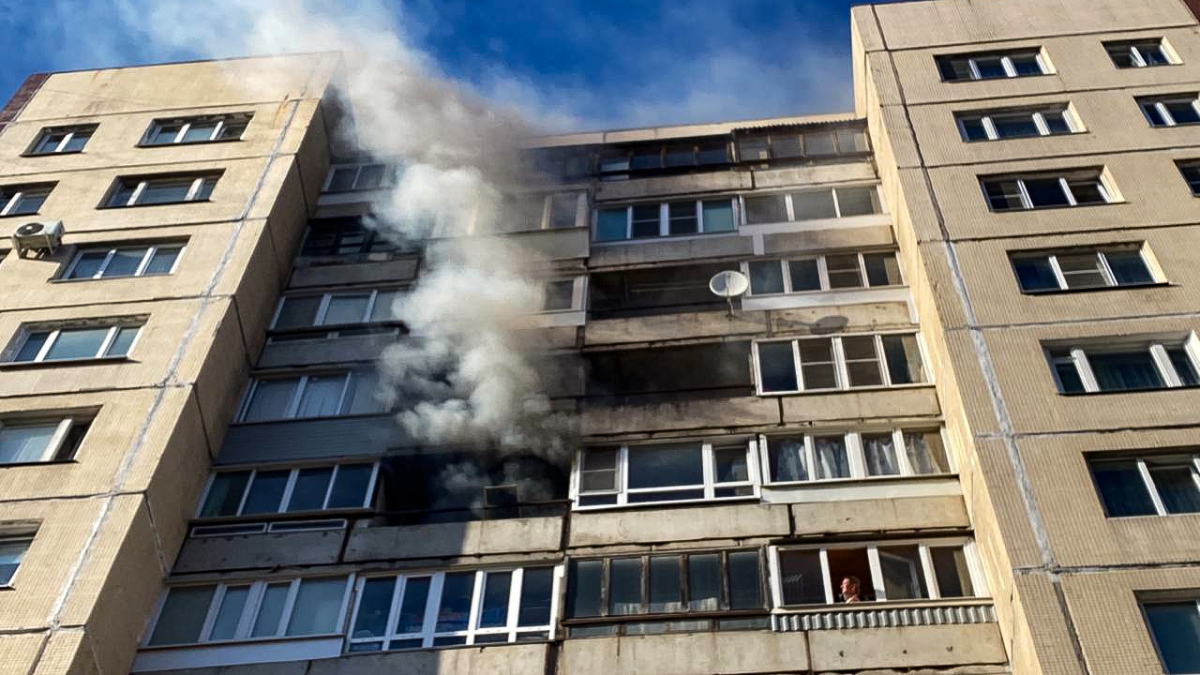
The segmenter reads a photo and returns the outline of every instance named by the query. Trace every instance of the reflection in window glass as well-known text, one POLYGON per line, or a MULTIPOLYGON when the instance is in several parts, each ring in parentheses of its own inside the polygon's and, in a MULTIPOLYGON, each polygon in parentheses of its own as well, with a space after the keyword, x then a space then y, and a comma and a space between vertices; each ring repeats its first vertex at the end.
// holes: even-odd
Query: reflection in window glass
POLYGON ((301 580, 286 633, 288 635, 307 635, 333 633, 338 629, 338 621, 345 592, 346 581, 344 577, 308 579, 301 580))

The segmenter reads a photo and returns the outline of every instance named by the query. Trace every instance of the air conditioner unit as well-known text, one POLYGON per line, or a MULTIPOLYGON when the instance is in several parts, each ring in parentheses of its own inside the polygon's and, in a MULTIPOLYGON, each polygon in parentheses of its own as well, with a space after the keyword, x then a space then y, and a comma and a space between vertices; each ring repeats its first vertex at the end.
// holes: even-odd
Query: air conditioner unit
POLYGON ((62 221, 38 221, 24 224, 19 227, 12 236, 13 243, 19 257, 25 257, 26 251, 47 252, 52 253, 60 246, 64 232, 62 221))

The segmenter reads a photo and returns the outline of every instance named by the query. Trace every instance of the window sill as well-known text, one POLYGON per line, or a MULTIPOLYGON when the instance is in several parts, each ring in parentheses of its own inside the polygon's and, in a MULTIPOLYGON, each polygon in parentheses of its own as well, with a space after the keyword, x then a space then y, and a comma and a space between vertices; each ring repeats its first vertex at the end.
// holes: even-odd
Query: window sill
POLYGON ((1129 389, 1102 391, 1088 391, 1068 392, 1060 391, 1056 392, 1061 396, 1068 397, 1083 397, 1142 393, 1196 390, 1200 389, 1200 385, 1184 385, 1186 386, 1174 387, 1165 386, 1150 388, 1129 389))
POLYGON ((572 512, 585 512, 642 509, 651 509, 663 506, 705 506, 732 503, 758 503, 762 497, 758 494, 728 497, 682 500, 649 501, 623 504, 611 504, 584 506, 572 505, 572 512))
POLYGON ((243 138, 239 137, 237 138, 218 139, 212 140, 184 141, 161 144, 152 144, 139 142, 135 147, 142 149, 152 149, 185 146, 210 145, 215 145, 240 142, 243 138))
POLYGON ((958 84, 977 83, 991 83, 999 81, 1024 80, 1045 78, 1058 74, 1055 72, 1047 72, 1034 75, 1020 75, 1012 77, 998 77, 971 79, 973 78, 951 80, 941 79, 940 83, 954 85, 958 84))
POLYGON ((640 245, 652 242, 658 242, 691 241, 704 239, 725 237, 739 235, 736 228, 731 231, 725 231, 705 233, 692 233, 677 235, 662 235, 650 237, 625 238, 617 240, 592 240, 591 244, 595 246, 602 246, 640 245))
POLYGON ((6 362, 0 363, 0 370, 10 370, 31 369, 45 367, 69 366, 99 365, 133 361, 127 356, 112 356, 110 357, 63 359, 26 362, 6 362))
POLYGON ((914 389, 934 387, 934 383, 930 382, 886 386, 852 387, 844 389, 823 389, 792 391, 768 392, 759 392, 755 395, 761 398, 813 395, 847 394, 851 393, 914 389))
POLYGON ((96 206, 97 210, 121 209, 134 208, 144 208, 160 206, 176 206, 186 204, 212 203, 212 199, 196 199, 192 200, 187 200, 171 202, 142 203, 130 205, 102 205, 96 206))
POLYGON ((998 143, 1006 141, 1041 140, 1060 137, 1070 137, 1087 135, 1090 131, 1084 130, 1065 133, 1054 133, 1042 135, 1007 137, 1002 137, 994 139, 987 138, 977 139, 970 139, 962 138, 963 142, 969 145, 984 145, 992 143, 998 143))
POLYGON ((38 153, 28 152, 18 155, 23 158, 34 158, 49 157, 65 155, 77 155, 84 154, 84 150, 77 150, 73 151, 56 152, 38 153))
POLYGON ((0 470, 8 468, 25 467, 38 466, 55 465, 78 464, 77 460, 73 459, 51 459, 53 460, 18 462, 0 463, 0 470))
POLYGON ((0 218, 5 218, 28 217, 32 217, 40 215, 39 212, 33 212, 31 213, 20 213, 14 214, 12 213, 0 216, 0 218))
POLYGON ((1108 201, 1110 202, 1069 205, 1061 205, 1041 207, 1002 209, 999 210, 989 207, 989 212, 995 214, 1007 214, 1041 212, 1049 212, 1072 209, 1078 209, 1095 208, 1126 204, 1129 202, 1123 200, 1108 201))
POLYGON ((47 280, 47 283, 54 284, 66 284, 82 282, 90 282, 111 280, 124 279, 133 279, 161 277, 168 277, 173 275, 169 273, 166 274, 119 275, 107 276, 96 278, 85 278, 81 277, 75 278, 56 278, 47 280))
POLYGON ((252 646, 276 643, 326 639, 345 639, 345 633, 321 633, 321 634, 286 636, 276 636, 264 638, 249 638, 238 640, 225 640, 196 643, 187 643, 164 645, 139 645, 138 650, 146 652, 153 651, 167 651, 185 649, 208 648, 221 648, 233 646, 252 646))
POLYGON ((230 427, 244 427, 286 423, 321 421, 363 419, 364 418, 375 418, 390 417, 393 411, 382 411, 380 412, 361 413, 342 415, 307 417, 285 418, 265 420, 245 421, 238 421, 231 424, 230 427))
POLYGON ((1150 283, 1121 285, 1113 286, 1095 287, 1072 289, 1054 289, 1027 291, 1022 291, 1021 294, 1028 296, 1047 296, 1076 294, 1122 290, 1133 290, 1149 288, 1157 288, 1172 287, 1177 285, 1170 282, 1152 282, 1150 283))

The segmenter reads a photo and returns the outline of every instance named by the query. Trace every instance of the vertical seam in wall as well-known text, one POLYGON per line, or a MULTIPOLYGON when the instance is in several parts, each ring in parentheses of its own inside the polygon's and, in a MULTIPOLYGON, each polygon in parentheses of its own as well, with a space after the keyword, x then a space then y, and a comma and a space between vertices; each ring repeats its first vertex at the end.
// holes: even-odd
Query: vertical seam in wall
MULTIPOLYGON (((113 504, 125 481, 128 473, 144 444, 151 425, 169 387, 185 385, 170 383, 177 376, 177 370, 198 329, 212 298, 213 292, 233 255, 238 239, 246 224, 246 218, 257 199, 277 158, 284 139, 294 120, 300 102, 293 99, 289 114, 274 143, 262 170, 241 211, 234 219, 237 223, 212 275, 201 296, 201 302, 181 338, 179 345, 167 366, 166 373, 135 437, 134 443, 125 454, 99 513, 93 522, 82 549, 69 569, 68 582, 55 598, 48 621, 51 634, 58 628, 67 600, 79 582, 81 572, 91 556, 101 528, 112 512, 113 504)), ((159 546, 158 554, 162 560, 164 554, 159 546)), ((34 666, 42 660, 40 652, 34 666)))

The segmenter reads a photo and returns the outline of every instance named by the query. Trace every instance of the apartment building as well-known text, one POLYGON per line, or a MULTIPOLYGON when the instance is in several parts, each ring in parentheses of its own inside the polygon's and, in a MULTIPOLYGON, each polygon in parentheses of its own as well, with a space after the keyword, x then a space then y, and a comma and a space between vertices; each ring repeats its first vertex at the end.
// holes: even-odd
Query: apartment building
POLYGON ((109 674, 654 673, 662 675, 897 672, 964 673, 1200 673, 1200 461, 1193 439, 1200 354, 1188 251, 1200 170, 1197 18, 1181 1, 930 0, 853 9, 854 113, 569 134, 528 141, 539 176, 513 188, 500 237, 519 248, 542 294, 520 331, 541 346, 542 390, 578 429, 564 453, 427 443, 406 432, 395 416, 415 400, 387 404, 378 357, 390 346, 416 340, 393 306, 434 269, 429 251, 454 239, 402 240, 371 219, 404 170, 403 161, 337 142, 336 55, 297 55, 32 76, 0 115, 0 220, 6 235, 39 221, 0 262, 8 292, 0 320, 0 472, 6 494, 0 518, 0 672, 109 674), (744 293, 721 298, 710 285, 728 271, 745 280, 744 293))

